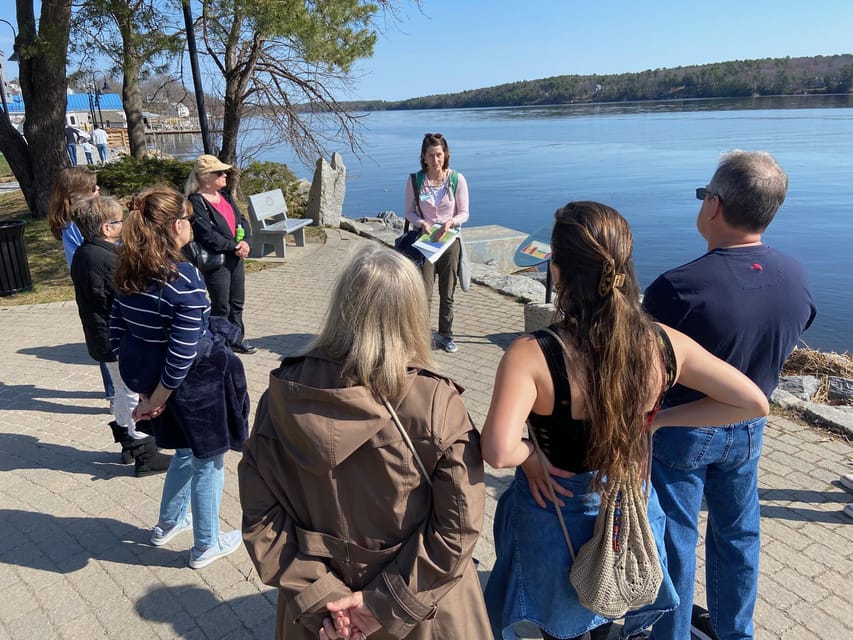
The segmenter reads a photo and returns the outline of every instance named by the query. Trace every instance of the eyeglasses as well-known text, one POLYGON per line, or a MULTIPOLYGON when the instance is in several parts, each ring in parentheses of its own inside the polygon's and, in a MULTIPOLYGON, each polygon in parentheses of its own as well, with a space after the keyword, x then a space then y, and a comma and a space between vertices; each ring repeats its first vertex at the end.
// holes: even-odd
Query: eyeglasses
POLYGON ((712 192, 706 187, 701 187, 696 189, 696 199, 704 201, 708 196, 712 197, 716 196, 722 203, 723 201, 722 197, 718 194, 712 192))
POLYGON ((180 216, 176 218, 177 221, 181 221, 184 220, 190 222, 191 222, 194 214, 190 213, 183 216, 180 216))
POLYGON ((123 219, 120 219, 112 221, 105 223, 110 226, 123 224, 124 220, 123 219))
POLYGON ((443 139, 443 134, 439 133, 425 133, 423 138, 430 138, 443 139))

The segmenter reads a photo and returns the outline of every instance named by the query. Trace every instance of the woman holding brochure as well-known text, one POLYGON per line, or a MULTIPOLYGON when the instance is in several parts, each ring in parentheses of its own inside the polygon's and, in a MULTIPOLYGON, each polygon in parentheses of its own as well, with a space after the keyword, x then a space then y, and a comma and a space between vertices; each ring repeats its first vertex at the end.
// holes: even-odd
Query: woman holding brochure
MULTIPOLYGON (((446 233, 461 226, 469 219, 467 182, 461 173, 449 169, 450 153, 446 139, 439 133, 426 133, 423 138, 420 157, 421 170, 409 176, 406 185, 404 210, 406 218, 414 227, 430 233, 432 240, 438 240, 446 233)), ((422 272, 428 303, 431 307, 435 277, 438 276, 439 306, 438 336, 435 344, 451 354, 457 351, 452 331, 454 293, 457 283, 457 272, 460 256, 460 241, 455 237, 437 259, 424 261, 422 272)))

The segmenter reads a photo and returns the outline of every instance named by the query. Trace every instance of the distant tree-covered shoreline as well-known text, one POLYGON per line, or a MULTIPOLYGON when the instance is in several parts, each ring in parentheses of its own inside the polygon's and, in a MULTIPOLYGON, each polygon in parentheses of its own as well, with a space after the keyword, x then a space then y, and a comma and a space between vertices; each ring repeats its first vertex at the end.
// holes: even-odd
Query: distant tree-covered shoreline
POLYGON ((643 72, 603 75, 564 75, 529 81, 522 81, 455 93, 425 96, 399 101, 352 101, 345 103, 349 110, 361 111, 526 106, 606 102, 817 94, 848 93, 853 87, 853 53, 830 56, 770 58, 752 60, 739 60, 701 65, 649 70, 643 72))

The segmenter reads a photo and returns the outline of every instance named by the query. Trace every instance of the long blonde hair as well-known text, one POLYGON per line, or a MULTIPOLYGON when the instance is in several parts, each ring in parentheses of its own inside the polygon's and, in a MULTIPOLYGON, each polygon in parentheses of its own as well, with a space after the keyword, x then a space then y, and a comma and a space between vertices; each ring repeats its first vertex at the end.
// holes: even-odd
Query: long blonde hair
POLYGON ((116 289, 125 293, 141 292, 152 286, 152 282, 164 283, 175 280, 178 275, 177 263, 185 260, 181 251, 174 243, 174 231, 170 228, 176 220, 191 214, 191 209, 184 196, 171 187, 154 187, 143 191, 133 197, 122 232, 122 245, 119 252, 119 260, 115 275, 116 289))
POLYGON ((92 195, 95 190, 97 180, 95 172, 82 167, 72 167, 61 170, 54 184, 49 203, 48 214, 48 222, 52 234, 57 240, 61 240, 61 231, 72 221, 71 212, 76 199, 92 195))
POLYGON ((408 366, 431 367, 432 362, 425 290, 421 275, 412 262, 400 254, 374 243, 367 243, 356 251, 337 279, 321 332, 308 349, 318 348, 343 364, 342 377, 349 384, 362 384, 377 396, 384 396, 390 400, 396 399, 403 391, 408 366))
POLYGON ((589 437, 586 463, 589 468, 599 470, 593 488, 606 491, 602 479, 617 481, 643 472, 648 454, 645 410, 648 404, 650 384, 661 379, 660 362, 652 322, 641 307, 632 258, 633 240, 629 224, 615 209, 596 202, 572 202, 556 212, 551 242, 554 263, 560 275, 556 306, 562 316, 561 327, 578 355, 576 366, 586 382, 585 394, 589 428, 589 437))

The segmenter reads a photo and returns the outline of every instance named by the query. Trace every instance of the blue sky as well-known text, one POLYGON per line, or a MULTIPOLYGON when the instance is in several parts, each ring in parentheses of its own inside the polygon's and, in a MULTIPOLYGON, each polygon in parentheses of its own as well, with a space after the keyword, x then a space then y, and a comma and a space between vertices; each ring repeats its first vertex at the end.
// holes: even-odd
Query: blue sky
MULTIPOLYGON (((699 3, 688 0, 596 0, 423 0, 421 12, 406 0, 401 0, 400 21, 385 24, 376 46, 374 58, 358 63, 352 95, 340 97, 393 100, 484 87, 509 82, 566 74, 620 73, 739 59, 853 53, 853 0, 719 0, 699 3)), ((12 34, 7 25, 0 23, 0 50, 11 55, 12 34)), ((0 16, 16 25, 13 1, 0 2, 0 16)), ((8 78, 17 75, 16 65, 8 64, 8 78)))

